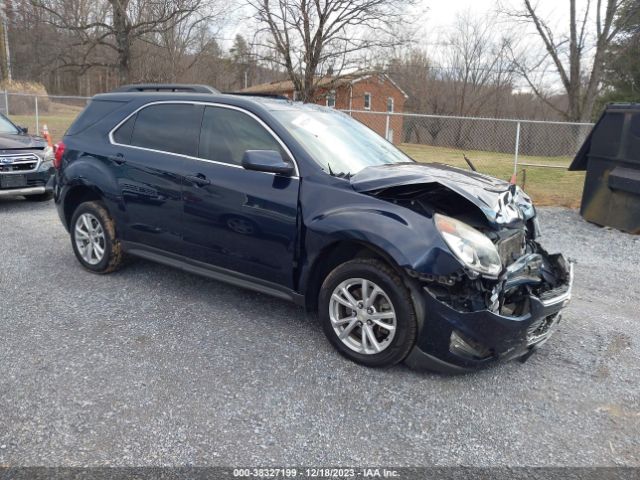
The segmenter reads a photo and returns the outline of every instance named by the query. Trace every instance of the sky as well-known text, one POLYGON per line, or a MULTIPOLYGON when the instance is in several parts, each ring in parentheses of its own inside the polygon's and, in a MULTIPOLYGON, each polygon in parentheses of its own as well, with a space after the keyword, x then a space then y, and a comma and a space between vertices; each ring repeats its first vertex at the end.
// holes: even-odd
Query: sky
MULTIPOLYGON (((456 14, 465 11, 482 16, 497 12, 499 3, 504 7, 514 9, 522 9, 523 0, 503 0, 499 2, 495 0, 421 0, 420 9, 425 10, 425 25, 430 30, 436 30, 445 29, 455 21, 456 14)), ((550 24, 554 29, 568 30, 569 12, 569 2, 565 0, 534 0, 533 4, 536 8, 550 24)), ((577 0, 577 8, 579 12, 586 4, 586 0, 577 0)))
MULTIPOLYGON (((496 0, 422 0, 422 5, 428 9, 428 18, 437 24, 445 25, 452 22, 457 11, 469 10, 480 14, 496 10, 498 3, 496 0)), ((569 2, 565 0, 540 0, 532 2, 545 12, 553 14, 555 18, 567 21, 569 16, 569 2)), ((516 0, 502 0, 502 5, 514 7, 521 6, 524 2, 516 0)), ((583 0, 578 0, 578 9, 581 5, 587 3, 583 0)))
MULTIPOLYGON (((497 11, 498 0, 419 0, 416 9, 424 18, 423 26, 425 37, 434 32, 444 30, 454 22, 457 13, 468 11, 473 14, 484 15, 497 11)), ((564 29, 568 25, 569 9, 567 0, 538 0, 534 2, 547 19, 553 19, 552 25, 564 29)), ((237 33, 247 35, 247 20, 238 19, 238 23, 233 22, 233 27, 229 30, 223 31, 221 44, 228 47, 237 33)), ((522 0, 499 0, 502 5, 514 7, 522 6, 522 0)), ((585 5, 588 0, 578 0, 578 9, 585 5)), ((241 17, 249 14, 249 10, 241 9, 239 15, 241 17)))

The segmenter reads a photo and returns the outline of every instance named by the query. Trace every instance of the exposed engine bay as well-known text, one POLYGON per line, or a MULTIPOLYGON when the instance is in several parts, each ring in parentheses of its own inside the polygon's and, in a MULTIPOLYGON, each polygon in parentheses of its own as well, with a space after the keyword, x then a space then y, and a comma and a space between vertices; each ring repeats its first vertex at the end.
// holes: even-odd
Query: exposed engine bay
MULTIPOLYGON (((534 208, 528 196, 516 186, 472 172, 467 172, 445 166, 439 167, 442 177, 437 176, 432 181, 403 179, 408 183, 384 185, 366 192, 372 195, 410 209, 427 217, 432 217, 443 214, 465 223, 488 237, 495 246, 503 266, 498 275, 485 275, 468 268, 461 268, 459 272, 448 276, 438 276, 407 270, 409 275, 424 282, 426 288, 434 297, 461 312, 474 312, 485 310, 504 316, 519 317, 528 314, 531 295, 540 299, 559 295, 569 282, 570 267, 562 255, 549 255, 536 240, 540 234, 534 208)), ((362 184, 372 184, 373 180, 361 180, 362 184)))

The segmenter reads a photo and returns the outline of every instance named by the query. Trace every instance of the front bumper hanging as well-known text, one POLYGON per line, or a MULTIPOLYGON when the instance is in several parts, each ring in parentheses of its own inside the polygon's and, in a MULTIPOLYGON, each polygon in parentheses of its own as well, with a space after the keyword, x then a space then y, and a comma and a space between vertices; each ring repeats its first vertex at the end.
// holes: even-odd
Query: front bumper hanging
MULTIPOLYGON (((502 360, 517 358, 527 358, 537 348, 547 341, 561 319, 561 311, 570 301, 574 279, 574 266, 560 255, 545 256, 545 262, 553 262, 556 268, 564 270, 561 274, 562 282, 538 295, 530 294, 523 299, 528 308, 521 314, 506 314, 497 308, 474 311, 460 311, 439 298, 427 287, 423 288, 425 318, 416 345, 405 361, 410 367, 431 369, 450 372, 462 372, 472 370, 502 360)), ((525 261, 506 272, 500 283, 500 288, 510 288, 526 282, 526 274, 533 275, 525 261)))

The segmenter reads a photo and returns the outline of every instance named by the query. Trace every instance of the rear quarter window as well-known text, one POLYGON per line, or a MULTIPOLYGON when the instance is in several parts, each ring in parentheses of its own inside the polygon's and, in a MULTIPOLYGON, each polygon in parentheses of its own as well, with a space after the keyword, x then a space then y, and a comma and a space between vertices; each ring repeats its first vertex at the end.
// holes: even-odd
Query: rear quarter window
POLYGON ((137 114, 135 114, 122 124, 113 134, 113 139, 116 143, 126 145, 130 144, 134 126, 137 114))
POLYGON ((126 103, 121 101, 101 100, 91 100, 87 106, 75 120, 66 133, 66 135, 75 135, 85 130, 99 121, 126 103))

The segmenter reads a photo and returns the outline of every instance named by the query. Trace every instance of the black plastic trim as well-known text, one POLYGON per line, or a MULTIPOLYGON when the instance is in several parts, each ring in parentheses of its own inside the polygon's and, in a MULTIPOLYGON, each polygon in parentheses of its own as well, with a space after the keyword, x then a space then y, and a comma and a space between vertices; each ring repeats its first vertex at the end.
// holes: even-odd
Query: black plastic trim
POLYGON ((471 372, 476 370, 476 368, 466 368, 446 362, 422 351, 419 347, 415 346, 404 361, 405 364, 411 368, 417 370, 427 370, 449 374, 462 374, 471 372))
POLYGON ((194 260, 189 258, 135 242, 123 241, 122 244, 124 249, 128 254, 183 270, 187 272, 203 276, 279 298, 291 301, 299 305, 304 305, 304 296, 286 287, 237 272, 194 260))

